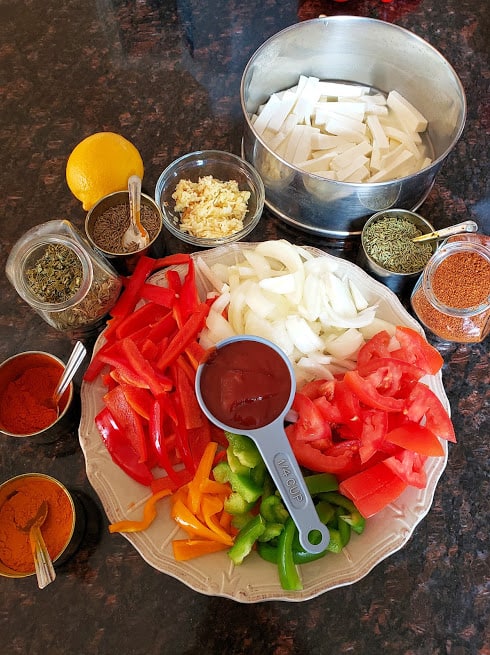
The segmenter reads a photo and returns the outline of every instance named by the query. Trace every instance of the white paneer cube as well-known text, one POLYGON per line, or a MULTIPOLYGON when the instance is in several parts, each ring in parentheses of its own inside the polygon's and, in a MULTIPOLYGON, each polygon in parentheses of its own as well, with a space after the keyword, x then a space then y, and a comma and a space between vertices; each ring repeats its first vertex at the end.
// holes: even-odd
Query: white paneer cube
POLYGON ((420 111, 413 106, 410 102, 399 93, 394 90, 388 94, 387 101, 388 106, 399 118, 401 124, 406 126, 410 130, 417 132, 422 132, 426 130, 428 122, 426 118, 422 115, 420 111))

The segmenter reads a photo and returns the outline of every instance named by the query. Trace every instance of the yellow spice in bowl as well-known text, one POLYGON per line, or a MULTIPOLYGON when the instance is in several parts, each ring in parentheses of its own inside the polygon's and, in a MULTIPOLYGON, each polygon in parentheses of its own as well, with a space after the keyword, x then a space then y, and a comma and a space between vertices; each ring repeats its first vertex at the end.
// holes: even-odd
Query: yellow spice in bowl
POLYGON ((246 216, 250 191, 239 191, 238 183, 234 180, 222 181, 210 175, 199 178, 198 183, 186 179, 180 180, 172 197, 176 201, 175 211, 181 214, 180 229, 196 237, 205 238, 220 238, 229 236, 243 229, 243 221, 246 216))

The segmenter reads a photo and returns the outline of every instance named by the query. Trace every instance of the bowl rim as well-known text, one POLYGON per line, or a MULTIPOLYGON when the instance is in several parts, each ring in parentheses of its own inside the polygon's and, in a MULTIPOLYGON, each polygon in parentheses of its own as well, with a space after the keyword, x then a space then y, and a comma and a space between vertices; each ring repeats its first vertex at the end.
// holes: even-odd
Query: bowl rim
POLYGON ((213 149, 191 151, 172 161, 161 173, 155 185, 155 202, 159 208, 163 218, 163 226, 172 234, 179 239, 189 244, 204 247, 212 247, 238 241, 249 234, 257 225, 262 215, 265 203, 265 185, 256 168, 242 157, 231 152, 213 149), (244 170, 254 188, 257 208, 248 225, 229 236, 213 238, 209 237, 196 237, 180 230, 169 219, 167 211, 162 202, 162 195, 172 176, 182 165, 188 162, 198 162, 205 159, 230 164, 235 168, 244 170))

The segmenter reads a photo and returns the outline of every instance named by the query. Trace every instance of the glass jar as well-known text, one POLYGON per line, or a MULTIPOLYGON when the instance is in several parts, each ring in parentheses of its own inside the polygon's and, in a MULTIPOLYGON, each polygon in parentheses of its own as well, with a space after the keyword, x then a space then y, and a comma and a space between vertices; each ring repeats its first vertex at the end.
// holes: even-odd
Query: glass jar
POLYGON ((435 335, 447 341, 466 343, 483 341, 490 331, 490 237, 473 234, 449 238, 434 254, 416 284, 411 296, 411 306, 420 322, 435 335))
POLYGON ((105 317, 118 298, 123 282, 109 263, 91 248, 88 243, 68 220, 54 220, 36 226, 23 235, 12 248, 6 263, 6 275, 19 295, 50 325, 60 331, 69 333, 78 338, 89 335, 102 325, 105 317))

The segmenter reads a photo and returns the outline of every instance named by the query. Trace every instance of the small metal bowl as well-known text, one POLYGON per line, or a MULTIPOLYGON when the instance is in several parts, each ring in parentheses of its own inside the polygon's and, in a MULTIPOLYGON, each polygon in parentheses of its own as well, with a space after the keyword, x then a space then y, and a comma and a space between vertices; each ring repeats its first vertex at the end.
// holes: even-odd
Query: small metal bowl
MULTIPOLYGON (((411 290, 425 266, 406 273, 402 273, 386 269, 368 254, 367 239, 367 233, 370 226, 379 221, 386 218, 397 218, 408 221, 416 226, 423 235, 434 231, 434 227, 424 218, 418 214, 407 210, 399 209, 391 209, 376 213, 368 219, 363 228, 361 235, 361 241, 357 260, 357 264, 364 269, 374 278, 384 284, 394 292, 398 294, 411 290)), ((437 241, 430 242, 431 254, 433 254, 437 248, 437 241)))
POLYGON ((85 224, 85 231, 88 239, 93 248, 103 255, 114 267, 120 274, 127 275, 133 272, 137 262, 142 255, 152 254, 158 257, 162 255, 165 247, 160 243, 162 239, 161 231, 163 222, 162 212, 159 207, 151 197, 145 194, 141 194, 141 207, 147 206, 151 208, 159 218, 159 225, 158 229, 151 239, 149 243, 145 248, 129 253, 113 251, 102 248, 94 238, 94 227, 99 219, 105 212, 114 207, 126 204, 129 208, 129 194, 126 190, 112 193, 100 199, 91 209, 86 215, 85 224))
POLYGON ((162 212, 164 227, 173 235, 183 241, 198 247, 208 248, 241 240, 251 232, 259 222, 263 209, 265 197, 265 193, 263 181, 255 169, 247 162, 232 153, 214 150, 192 152, 177 159, 164 170, 158 179, 155 190, 155 199, 162 212), (175 211, 175 201, 172 196, 179 181, 184 179, 196 182, 204 176, 211 176, 222 181, 236 180, 240 191, 250 191, 250 196, 246 215, 243 222, 244 228, 230 235, 216 238, 196 237, 180 229, 181 215, 175 211))
MULTIPOLYGON (((0 410, 0 433, 10 437, 28 438, 35 443, 51 443, 61 438, 76 426, 77 418, 76 404, 74 402, 74 386, 72 381, 60 400, 60 413, 55 421, 39 430, 28 432, 16 432, 10 424, 9 419, 0 410)), ((26 351, 12 356, 0 364, 0 401, 4 399, 6 394, 11 392, 10 385, 20 378, 27 369, 48 363, 59 368, 60 377, 66 365, 59 359, 53 355, 42 351, 26 351)))
MULTIPOLYGON (((17 493, 27 493, 27 483, 32 484, 38 480, 52 484, 60 490, 65 500, 64 504, 69 506, 69 518, 63 527, 66 534, 63 545, 57 553, 50 553, 55 567, 64 563, 74 553, 72 545, 78 546, 80 542, 77 526, 77 514, 74 501, 68 489, 60 482, 49 475, 38 473, 27 473, 12 478, 0 485, 0 526, 5 526, 8 521, 15 521, 15 511, 14 500, 17 493)), ((3 562, 0 558, 0 575, 9 578, 23 578, 35 575, 34 560, 32 562, 32 569, 20 571, 10 567, 8 560, 3 562)), ((48 514, 45 524, 52 519, 56 520, 56 512, 58 508, 49 503, 48 514)), ((29 545, 29 535, 25 532, 25 537, 19 547, 26 549, 29 545)), ((45 539, 49 551, 50 545, 49 540, 45 539)), ((19 535, 23 534, 22 530, 18 527, 19 535)), ((2 533, 2 539, 7 538, 2 533)), ((2 528, 0 527, 0 535, 2 528)))

